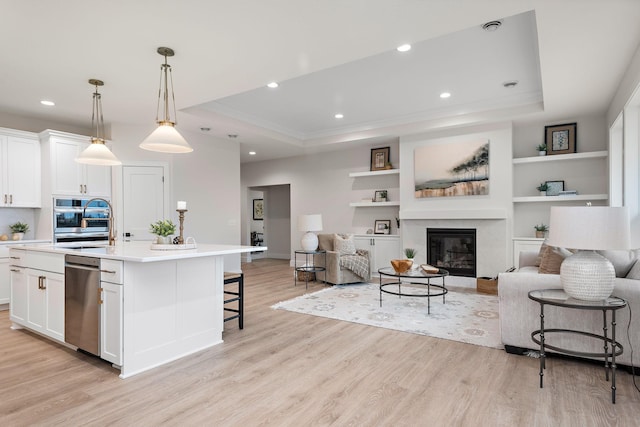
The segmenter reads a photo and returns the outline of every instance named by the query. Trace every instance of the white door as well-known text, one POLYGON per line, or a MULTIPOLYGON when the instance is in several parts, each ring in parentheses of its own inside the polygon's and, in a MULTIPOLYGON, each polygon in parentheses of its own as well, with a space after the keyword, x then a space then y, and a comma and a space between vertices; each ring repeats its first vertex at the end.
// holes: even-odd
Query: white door
POLYGON ((154 235, 149 232, 150 224, 164 218, 164 168, 160 166, 123 166, 123 222, 122 231, 125 240, 154 240, 154 235))

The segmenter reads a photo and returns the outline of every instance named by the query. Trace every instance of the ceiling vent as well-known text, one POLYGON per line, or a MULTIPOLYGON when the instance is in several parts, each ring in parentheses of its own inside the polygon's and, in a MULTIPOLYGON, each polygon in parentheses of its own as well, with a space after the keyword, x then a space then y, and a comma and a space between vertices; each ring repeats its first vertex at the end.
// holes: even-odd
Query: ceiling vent
POLYGON ((492 32, 496 31, 502 24, 502 21, 498 20, 493 20, 495 21, 490 21, 482 25, 482 27, 485 31, 492 32))

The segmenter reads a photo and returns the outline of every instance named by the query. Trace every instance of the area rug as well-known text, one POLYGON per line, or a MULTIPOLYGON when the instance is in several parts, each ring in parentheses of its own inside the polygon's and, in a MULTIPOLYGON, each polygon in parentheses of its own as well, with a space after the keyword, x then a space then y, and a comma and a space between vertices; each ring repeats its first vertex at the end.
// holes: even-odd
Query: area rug
MULTIPOLYGON (((450 288, 444 303, 442 297, 432 297, 430 314, 427 314, 427 298, 389 295, 383 294, 381 308, 379 288, 379 284, 338 285, 275 304, 272 308, 373 326, 494 348, 503 348, 500 337, 497 296, 478 294, 472 290, 461 288, 450 288)), ((426 287, 421 286, 412 289, 411 293, 424 292, 426 287)), ((407 291, 407 285, 402 285, 403 292, 407 291)))

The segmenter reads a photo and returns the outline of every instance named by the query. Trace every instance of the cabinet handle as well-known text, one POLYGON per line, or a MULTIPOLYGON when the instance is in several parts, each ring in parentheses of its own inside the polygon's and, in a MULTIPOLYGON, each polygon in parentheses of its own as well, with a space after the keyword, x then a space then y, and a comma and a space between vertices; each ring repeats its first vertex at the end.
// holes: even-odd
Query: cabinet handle
POLYGON ((46 285, 45 281, 46 277, 44 276, 39 276, 38 279, 38 288, 43 290, 46 289, 46 285))
POLYGON ((22 258, 15 256, 10 256, 11 259, 18 259, 18 260, 22 258))
POLYGON ((9 197, 9 204, 12 204, 13 202, 13 198, 12 193, 9 197))
POLYGON ((99 288, 99 292, 100 290, 98 297, 98 304, 103 304, 102 294, 103 290, 103 288, 99 288))
POLYGON ((16 272, 18 273, 22 271, 18 269, 17 269, 10 269, 11 272, 16 272))
POLYGON ((107 270, 101 269, 100 272, 105 273, 112 274, 116 274, 116 271, 111 270, 107 270))
POLYGON ((84 193, 87 194, 87 186, 88 185, 84 184, 84 193))
POLYGON ((4 194, 4 204, 7 204, 7 194, 4 194))

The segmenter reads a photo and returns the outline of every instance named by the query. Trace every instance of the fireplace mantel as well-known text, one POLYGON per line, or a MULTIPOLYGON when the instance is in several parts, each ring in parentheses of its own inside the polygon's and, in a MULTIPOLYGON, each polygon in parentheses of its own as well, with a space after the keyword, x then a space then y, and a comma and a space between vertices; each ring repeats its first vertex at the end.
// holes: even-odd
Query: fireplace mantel
POLYGON ((507 219, 507 212, 503 209, 463 209, 457 210, 452 210, 409 210, 400 211, 399 216, 401 220, 418 220, 449 219, 481 219, 485 220, 496 219, 507 219))

